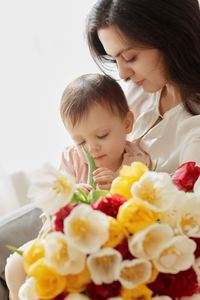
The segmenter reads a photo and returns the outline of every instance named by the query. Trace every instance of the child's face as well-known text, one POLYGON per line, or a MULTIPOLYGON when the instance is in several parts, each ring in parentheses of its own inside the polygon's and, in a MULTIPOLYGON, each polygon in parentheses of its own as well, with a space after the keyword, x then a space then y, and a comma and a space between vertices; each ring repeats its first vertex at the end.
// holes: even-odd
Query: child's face
POLYGON ((109 169, 115 171, 121 166, 124 150, 125 148, 126 134, 130 133, 132 129, 133 118, 133 114, 130 112, 123 118, 116 114, 111 112, 108 108, 98 104, 94 104, 90 109, 88 113, 73 127, 70 120, 66 120, 65 125, 69 133, 77 146, 84 146, 87 151, 94 157, 95 163, 97 167, 105 167, 109 169))

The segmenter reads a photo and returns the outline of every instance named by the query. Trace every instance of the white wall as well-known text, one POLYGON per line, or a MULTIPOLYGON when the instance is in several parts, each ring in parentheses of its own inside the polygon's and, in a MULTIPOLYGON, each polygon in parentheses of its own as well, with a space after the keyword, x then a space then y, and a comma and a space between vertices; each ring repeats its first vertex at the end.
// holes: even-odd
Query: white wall
POLYGON ((8 0, 0 2, 0 79, 1 83, 0 94, 0 164, 5 170, 9 174, 22 170, 31 171, 41 166, 44 162, 49 161, 55 165, 59 165, 61 153, 66 144, 70 142, 60 118, 59 111, 59 104, 62 93, 67 83, 76 77, 84 73, 99 72, 90 55, 84 38, 85 20, 88 12, 95 0, 8 0))

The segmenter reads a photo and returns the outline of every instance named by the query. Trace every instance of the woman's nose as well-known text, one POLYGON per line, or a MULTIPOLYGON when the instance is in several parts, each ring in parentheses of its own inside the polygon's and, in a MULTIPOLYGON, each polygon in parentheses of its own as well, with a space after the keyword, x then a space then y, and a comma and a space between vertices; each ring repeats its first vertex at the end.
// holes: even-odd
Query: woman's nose
POLYGON ((132 76, 133 76, 134 72, 134 70, 129 66, 127 62, 123 61, 119 61, 117 62, 118 72, 121 79, 126 79, 132 76))

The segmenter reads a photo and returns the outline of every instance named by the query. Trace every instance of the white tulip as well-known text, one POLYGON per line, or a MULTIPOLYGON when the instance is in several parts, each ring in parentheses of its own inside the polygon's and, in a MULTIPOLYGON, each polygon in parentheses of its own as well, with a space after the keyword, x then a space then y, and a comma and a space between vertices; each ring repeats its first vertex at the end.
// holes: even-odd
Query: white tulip
POLYGON ((178 216, 177 225, 178 229, 181 233, 186 235, 190 237, 200 237, 200 195, 198 195, 194 193, 185 193, 186 200, 182 206, 181 205, 181 210, 179 215, 178 216))
POLYGON ((172 239, 173 235, 173 231, 170 226, 166 224, 162 224, 154 223, 145 229, 137 233, 132 237, 128 239, 128 243, 129 249, 132 255, 141 258, 150 260, 158 257, 160 251, 163 247, 166 244, 172 239))
POLYGON ((139 259, 135 259, 131 260, 123 260, 120 266, 120 270, 119 279, 118 279, 123 286, 128 289, 133 289, 137 287, 137 286, 146 282, 149 280, 152 274, 152 265, 150 261, 139 259))
POLYGON ((122 257, 120 253, 116 250, 112 248, 103 248, 98 251, 97 252, 90 255, 87 260, 87 265, 90 272, 91 276, 92 279, 95 284, 110 283, 111 283, 117 279, 119 275, 119 267, 122 260, 122 257))
POLYGON ((188 194, 182 191, 178 191, 178 194, 179 196, 177 200, 173 202, 173 205, 167 210, 163 213, 161 215, 160 220, 162 224, 167 224, 177 233, 181 233, 179 229, 178 231, 178 221, 180 218, 182 207, 184 207, 186 202, 188 201, 187 195, 188 194))
POLYGON ((102 213, 101 211, 93 210, 89 205, 85 204, 80 204, 72 210, 70 214, 64 221, 64 232, 66 236, 67 242, 75 247, 81 251, 85 253, 91 253, 95 252, 108 240, 109 234, 108 227, 109 229, 109 220, 106 214, 102 213))
POLYGON ((185 236, 176 236, 167 244, 165 246, 160 253, 158 258, 153 260, 153 262, 157 270, 160 272, 176 274, 180 271, 186 270, 193 265, 194 261, 194 252, 196 248, 196 246, 195 242, 185 236))
POLYGON ((173 183, 171 178, 169 174, 165 173, 160 173, 148 171, 142 176, 139 181, 133 183, 131 190, 133 197, 140 201, 142 201, 152 210, 156 212, 162 212, 168 210, 172 206, 174 201, 177 200, 178 194, 178 190, 173 183))
POLYGON ((86 254, 80 251, 76 248, 68 244, 66 238, 64 234, 60 232, 53 232, 48 234, 45 240, 44 247, 45 245, 45 257, 47 261, 48 264, 56 270, 56 272, 62 275, 72 274, 76 274, 81 272, 84 268, 85 264, 85 260, 86 254))
POLYGON ((34 285, 34 279, 31 277, 27 279, 24 284, 20 287, 18 295, 19 296, 19 300, 35 300, 37 297, 34 285))
POLYGON ((75 191, 76 186, 75 185, 75 179, 70 175, 64 171, 60 171, 54 168, 49 164, 45 164, 42 169, 36 171, 33 175, 28 193, 28 197, 35 203, 36 207, 40 208, 48 215, 55 213, 62 207, 66 205, 70 201, 72 196, 75 191))

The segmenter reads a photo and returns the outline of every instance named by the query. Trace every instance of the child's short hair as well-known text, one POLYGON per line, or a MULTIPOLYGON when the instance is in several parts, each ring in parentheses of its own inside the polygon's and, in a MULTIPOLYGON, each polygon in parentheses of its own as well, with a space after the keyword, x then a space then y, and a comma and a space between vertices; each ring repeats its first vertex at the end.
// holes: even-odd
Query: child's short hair
POLYGON ((65 122, 66 118, 69 117, 71 121, 73 126, 87 113, 92 105, 96 104, 107 105, 110 110, 114 113, 118 113, 122 118, 129 110, 127 100, 121 87, 114 79, 106 75, 98 74, 86 74, 79 77, 70 83, 65 89, 61 98, 60 111, 63 122, 65 122))

